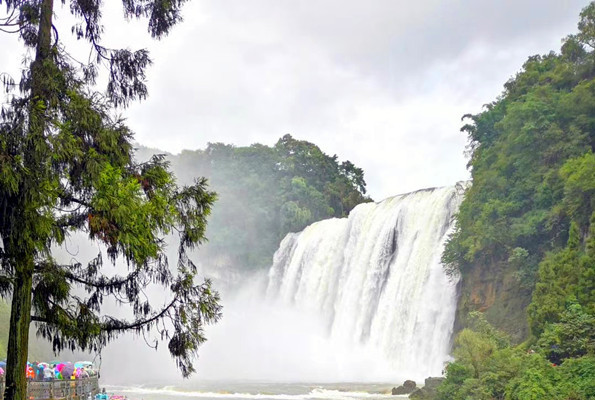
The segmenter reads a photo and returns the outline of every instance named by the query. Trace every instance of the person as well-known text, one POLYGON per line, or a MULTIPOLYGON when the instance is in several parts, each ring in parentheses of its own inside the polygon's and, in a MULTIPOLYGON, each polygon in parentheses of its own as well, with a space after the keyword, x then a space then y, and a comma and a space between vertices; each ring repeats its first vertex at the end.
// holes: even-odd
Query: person
POLYGON ((26 376, 27 380, 31 380, 35 379, 35 373, 33 367, 31 366, 33 365, 28 362, 26 368, 26 376))
POLYGON ((52 366, 46 366, 44 369, 43 373, 43 377, 45 381, 50 381, 54 379, 55 375, 54 370, 52 366))
POLYGON ((95 396, 95 400, 109 400, 109 398, 105 390, 105 388, 103 388, 101 393, 100 393, 95 396))
POLYGON ((35 375, 35 379, 36 381, 40 381, 44 379, 43 378, 44 367, 42 363, 35 362, 33 365, 35 375))

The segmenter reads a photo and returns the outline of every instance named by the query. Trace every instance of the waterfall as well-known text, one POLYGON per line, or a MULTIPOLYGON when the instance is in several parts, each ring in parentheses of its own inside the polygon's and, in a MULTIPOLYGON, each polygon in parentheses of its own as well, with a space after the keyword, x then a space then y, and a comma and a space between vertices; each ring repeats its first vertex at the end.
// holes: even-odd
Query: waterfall
POLYGON ((422 190, 389 198, 379 203, 365 203, 354 208, 348 218, 324 220, 308 226, 302 232, 287 234, 275 254, 273 265, 269 271, 267 293, 268 299, 298 309, 311 311, 322 317, 328 336, 333 342, 345 344, 345 349, 369 349, 384 356, 397 376, 421 378, 432 375, 440 375, 448 356, 456 306, 456 283, 446 276, 440 261, 445 241, 453 225, 453 217, 462 201, 464 184, 451 187, 422 190))

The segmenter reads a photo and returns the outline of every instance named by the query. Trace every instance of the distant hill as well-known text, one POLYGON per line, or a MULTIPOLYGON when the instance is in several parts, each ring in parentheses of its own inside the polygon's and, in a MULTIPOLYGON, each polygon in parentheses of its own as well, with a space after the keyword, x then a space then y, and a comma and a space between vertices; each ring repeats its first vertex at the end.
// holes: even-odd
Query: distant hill
MULTIPOLYGON (((321 151, 315 144, 285 135, 272 147, 259 144, 239 148, 231 144, 211 143, 203 150, 185 150, 179 155, 166 154, 174 172, 180 181, 188 183, 199 177, 206 177, 211 189, 217 192, 218 198, 208 222, 207 236, 208 240, 200 254, 199 263, 208 265, 211 272, 217 271, 222 274, 267 268, 271 265, 273 254, 283 237, 289 232, 299 231, 313 222, 332 217, 345 217, 357 204, 371 200, 367 196, 363 170, 348 161, 339 162, 337 155, 330 156, 321 151)), ((137 160, 146 160, 153 155, 163 153, 158 150, 138 147, 137 160)))

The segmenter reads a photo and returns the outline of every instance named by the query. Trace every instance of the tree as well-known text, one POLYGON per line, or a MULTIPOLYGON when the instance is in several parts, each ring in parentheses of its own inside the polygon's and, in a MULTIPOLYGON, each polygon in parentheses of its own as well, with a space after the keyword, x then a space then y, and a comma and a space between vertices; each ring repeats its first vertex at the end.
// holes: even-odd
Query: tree
POLYGON ((478 312, 471 312, 468 318, 468 322, 469 328, 465 328, 457 335, 453 352, 458 361, 464 365, 471 368, 474 378, 479 379, 485 368, 486 361, 495 351, 508 347, 509 343, 509 339, 507 335, 497 330, 489 324, 482 313, 478 312))
MULTIPOLYGON (((25 371, 30 321, 34 321, 39 334, 52 342, 55 350, 78 347, 84 350, 99 350, 110 340, 125 331, 146 332, 157 329, 185 377, 193 372, 192 360, 198 345, 204 341, 203 325, 217 320, 221 316, 217 293, 211 290, 210 282, 195 283, 196 268, 186 252, 204 240, 206 221, 216 196, 207 190, 205 178, 196 180, 193 186, 178 187, 162 155, 140 164, 133 161, 132 132, 111 111, 114 106, 126 106, 129 101, 147 97, 144 71, 150 60, 147 51, 112 50, 101 45, 101 2, 97 0, 70 0, 70 12, 80 21, 71 29, 77 38, 89 42, 96 57, 88 64, 77 63, 61 45, 53 21, 53 0, 6 1, 7 17, 3 19, 3 28, 18 32, 25 46, 35 49, 35 56, 18 85, 20 91, 1 112, 0 131, 0 295, 12 298, 7 361, 5 400, 24 399, 26 395, 25 371), (67 236, 78 230, 104 245, 110 261, 123 260, 129 270, 122 276, 104 275, 102 254, 87 263, 60 264, 52 257, 51 248, 63 244, 67 236), (127 320, 101 314, 102 304, 110 296, 120 304, 129 303, 134 318, 127 320), (170 269, 165 252, 164 236, 176 233, 179 238, 177 270, 170 269), (151 285, 163 286, 169 297, 164 305, 153 305, 143 292, 151 285), (106 94, 93 91, 88 84, 93 83, 102 64, 110 70, 106 94)), ((123 0, 124 13, 127 18, 147 18, 150 36, 161 39, 181 18, 180 9, 185 0, 123 0)), ((7 90, 17 85, 5 77, 3 81, 7 90)))
POLYGON ((577 302, 570 301, 565 310, 562 314, 560 322, 547 325, 544 332, 537 343, 541 350, 552 363, 561 364, 565 359, 572 358, 577 358, 589 354, 595 354, 595 317, 585 312, 577 302))

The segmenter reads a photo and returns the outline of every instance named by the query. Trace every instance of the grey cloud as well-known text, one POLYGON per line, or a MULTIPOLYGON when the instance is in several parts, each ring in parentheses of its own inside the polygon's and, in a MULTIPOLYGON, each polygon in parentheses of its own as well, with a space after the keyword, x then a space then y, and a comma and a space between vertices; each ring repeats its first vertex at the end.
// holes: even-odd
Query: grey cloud
POLYGON ((149 48, 155 63, 149 72, 149 99, 124 111, 140 143, 174 152, 182 149, 203 147, 207 142, 223 142, 247 145, 256 142, 272 144, 285 132, 316 143, 326 151, 364 167, 372 196, 379 198, 423 186, 444 185, 467 177, 463 153, 466 139, 459 131, 461 114, 475 112, 500 93, 503 83, 520 68, 527 56, 556 49, 561 37, 575 30, 579 11, 588 2, 573 0, 478 0, 426 1, 378 0, 365 2, 352 0, 301 1, 257 0, 205 0, 190 2, 184 11, 185 21, 160 43, 147 40, 143 24, 112 23, 118 8, 106 10, 106 45, 149 48), (422 163, 431 159, 431 168, 422 163))
POLYGON ((576 23, 578 12, 587 2, 575 0, 544 0, 504 1, 482 0, 454 1, 432 0, 414 2, 407 0, 344 1, 334 0, 316 2, 306 1, 270 1, 264 0, 249 2, 237 1, 207 2, 207 8, 216 20, 227 20, 235 24, 255 21, 273 27, 283 36, 292 40, 305 40, 322 45, 336 62, 360 69, 363 74, 386 75, 389 68, 403 73, 430 67, 435 60, 443 58, 450 59, 455 58, 471 43, 478 41, 499 45, 526 38, 527 33, 540 34, 562 27, 564 32, 572 30, 576 23))

